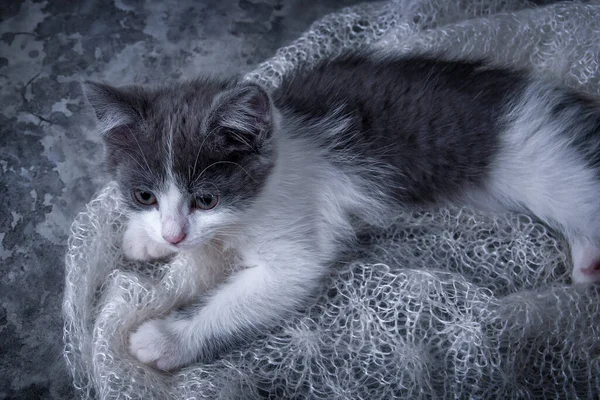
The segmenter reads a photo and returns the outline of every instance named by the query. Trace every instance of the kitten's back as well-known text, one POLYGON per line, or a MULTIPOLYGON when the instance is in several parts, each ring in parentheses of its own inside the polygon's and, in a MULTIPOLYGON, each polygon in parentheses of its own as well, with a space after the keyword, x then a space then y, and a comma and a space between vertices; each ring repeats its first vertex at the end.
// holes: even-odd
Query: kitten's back
MULTIPOLYGON (((475 186, 483 179, 499 145, 499 136, 506 123, 503 117, 527 80, 526 75, 515 71, 487 68, 481 62, 447 61, 425 57, 395 57, 353 53, 325 62, 308 71, 297 71, 288 77, 274 94, 275 104, 284 110, 288 109, 309 119, 321 118, 343 105, 343 114, 351 116, 353 128, 340 133, 353 137, 338 151, 348 151, 347 144, 351 143, 351 150, 361 157, 369 157, 393 166, 397 169, 398 190, 394 193, 405 201, 420 203, 438 200, 440 195, 451 196, 467 184, 475 186)), ((298 135, 313 134, 307 131, 297 131, 298 135)))

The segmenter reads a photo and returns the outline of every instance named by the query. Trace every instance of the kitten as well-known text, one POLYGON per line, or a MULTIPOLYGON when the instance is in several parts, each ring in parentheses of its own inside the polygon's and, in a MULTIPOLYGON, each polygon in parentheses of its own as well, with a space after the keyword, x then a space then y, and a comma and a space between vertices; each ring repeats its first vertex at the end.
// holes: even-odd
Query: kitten
POLYGON ((593 100, 514 70, 488 67, 478 62, 446 61, 437 58, 380 56, 350 53, 307 70, 295 70, 271 95, 258 85, 234 80, 199 79, 150 89, 136 86, 117 88, 87 81, 84 89, 96 113, 106 146, 107 164, 132 210, 123 241, 123 252, 132 259, 148 260, 179 252, 189 252, 198 266, 198 274, 218 274, 225 262, 213 246, 236 250, 240 269, 218 286, 198 296, 197 301, 162 318, 144 322, 130 337, 130 352, 142 362, 166 370, 213 359, 241 339, 248 339, 270 328, 313 295, 334 257, 355 237, 350 218, 359 217, 372 224, 384 225, 404 208, 443 201, 466 202, 486 209, 528 211, 563 232, 571 243, 575 283, 600 281, 600 108, 593 100))

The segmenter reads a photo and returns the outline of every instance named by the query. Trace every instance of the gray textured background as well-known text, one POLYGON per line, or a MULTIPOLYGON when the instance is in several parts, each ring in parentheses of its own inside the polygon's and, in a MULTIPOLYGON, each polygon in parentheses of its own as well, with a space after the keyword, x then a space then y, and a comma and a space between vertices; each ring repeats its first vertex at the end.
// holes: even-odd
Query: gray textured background
POLYGON ((98 138, 94 135, 94 121, 91 111, 82 97, 79 82, 82 78, 104 80, 117 84, 159 81, 193 76, 204 72, 229 74, 247 71, 295 38, 317 18, 346 5, 355 4, 357 0, 240 0, 178 1, 146 0, 30 1, 0 0, 0 358, 0 398, 72 398, 71 380, 62 357, 62 328, 61 307, 64 273, 63 259, 71 221, 106 179, 99 169, 102 151, 98 138))

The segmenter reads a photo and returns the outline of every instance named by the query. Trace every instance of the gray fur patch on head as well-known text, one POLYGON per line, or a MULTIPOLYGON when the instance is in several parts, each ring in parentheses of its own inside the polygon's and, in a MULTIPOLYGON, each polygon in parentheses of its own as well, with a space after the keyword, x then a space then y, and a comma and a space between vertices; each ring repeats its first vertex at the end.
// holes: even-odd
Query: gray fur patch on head
POLYGON ((251 200, 264 184, 274 161, 274 151, 270 141, 273 129, 271 100, 263 89, 255 85, 225 80, 197 79, 153 88, 134 86, 116 88, 105 84, 86 82, 84 88, 87 97, 99 120, 99 128, 105 143, 107 169, 119 183, 123 193, 136 188, 152 191, 163 191, 168 180, 173 180, 184 194, 193 195, 207 191, 220 193, 223 204, 233 207, 240 207, 251 200))

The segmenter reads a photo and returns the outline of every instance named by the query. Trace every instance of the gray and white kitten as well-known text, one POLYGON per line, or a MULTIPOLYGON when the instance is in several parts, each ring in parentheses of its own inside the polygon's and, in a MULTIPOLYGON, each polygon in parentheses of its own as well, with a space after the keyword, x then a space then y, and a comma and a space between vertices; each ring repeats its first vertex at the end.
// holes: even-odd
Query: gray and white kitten
POLYGON ((191 254, 204 281, 216 281, 228 261, 220 257, 233 251, 238 259, 237 272, 206 293, 197 293, 197 301, 164 317, 144 322, 130 337, 130 351, 140 361, 168 370, 216 357, 240 339, 249 339, 276 325, 314 294, 334 257, 355 237, 350 218, 359 217, 370 223, 383 225, 407 207, 444 201, 464 202, 488 209, 526 211, 562 231, 571 243, 574 282, 600 281, 600 108, 593 100, 521 72, 489 67, 477 62, 446 61, 424 57, 385 57, 362 54, 348 54, 306 70, 300 69, 286 77, 280 87, 270 94, 255 84, 231 80, 198 79, 151 89, 136 86, 117 88, 88 81, 84 91, 95 110, 106 147, 108 165, 130 207, 131 216, 123 240, 123 251, 131 259, 148 260, 183 251, 191 254))

